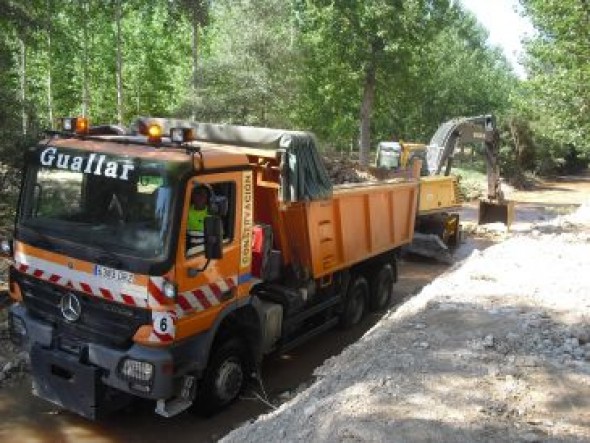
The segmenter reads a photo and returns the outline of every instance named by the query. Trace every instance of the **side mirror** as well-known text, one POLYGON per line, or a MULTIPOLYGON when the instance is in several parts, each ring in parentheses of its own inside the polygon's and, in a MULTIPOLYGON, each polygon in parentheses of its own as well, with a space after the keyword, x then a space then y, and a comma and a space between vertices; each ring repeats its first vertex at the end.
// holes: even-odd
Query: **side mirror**
POLYGON ((221 217, 214 215, 205 217, 204 224, 205 250, 205 256, 208 260, 215 259, 221 259, 223 255, 222 247, 223 235, 223 223, 221 217))

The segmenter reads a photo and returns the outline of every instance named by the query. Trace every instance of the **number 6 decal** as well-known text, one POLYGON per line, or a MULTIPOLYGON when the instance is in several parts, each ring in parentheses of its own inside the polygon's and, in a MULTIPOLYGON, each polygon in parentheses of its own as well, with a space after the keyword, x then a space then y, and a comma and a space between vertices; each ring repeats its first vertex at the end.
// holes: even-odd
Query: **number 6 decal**
POLYGON ((175 336, 175 316, 173 313, 164 311, 166 312, 152 312, 153 329, 156 334, 161 335, 166 335, 172 338, 175 336))

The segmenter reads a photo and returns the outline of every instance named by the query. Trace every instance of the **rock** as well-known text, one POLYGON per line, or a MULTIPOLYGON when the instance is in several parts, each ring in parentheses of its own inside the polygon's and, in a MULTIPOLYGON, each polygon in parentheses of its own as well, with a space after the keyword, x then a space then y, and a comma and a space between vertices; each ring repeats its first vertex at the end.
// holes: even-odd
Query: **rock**
POLYGON ((484 338, 482 343, 484 347, 489 348, 490 348, 494 347, 494 336, 490 334, 485 337, 484 338))
POLYGON ((529 321, 528 326, 530 328, 540 328, 542 323, 541 324, 541 320, 537 319, 532 319, 534 320, 529 321))
POLYGON ((575 332, 575 335, 578 340, 580 345, 583 345, 590 344, 590 330, 586 330, 582 329, 575 332))
POLYGON ((528 432, 521 437, 523 442, 530 443, 535 443, 539 442, 539 443, 543 441, 543 438, 535 433, 531 432, 528 432))

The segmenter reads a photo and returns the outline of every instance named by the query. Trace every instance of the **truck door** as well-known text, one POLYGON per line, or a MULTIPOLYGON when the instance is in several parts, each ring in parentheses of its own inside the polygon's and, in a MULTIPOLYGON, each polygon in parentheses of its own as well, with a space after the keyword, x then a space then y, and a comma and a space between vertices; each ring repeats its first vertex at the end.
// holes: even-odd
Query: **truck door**
POLYGON ((191 328, 193 333, 210 328, 221 310, 236 299, 240 264, 240 248, 242 233, 241 224, 242 212, 240 199, 242 187, 242 172, 229 172, 195 177, 190 179, 185 190, 182 221, 177 254, 177 274, 179 317, 191 316, 196 319, 191 328), (198 219, 203 215, 199 200, 203 198, 202 193, 207 194, 208 206, 205 211, 210 215, 219 209, 211 207, 211 202, 227 200, 227 210, 220 214, 223 224, 223 257, 218 260, 211 260, 208 264, 204 254, 204 242, 202 229, 198 219))

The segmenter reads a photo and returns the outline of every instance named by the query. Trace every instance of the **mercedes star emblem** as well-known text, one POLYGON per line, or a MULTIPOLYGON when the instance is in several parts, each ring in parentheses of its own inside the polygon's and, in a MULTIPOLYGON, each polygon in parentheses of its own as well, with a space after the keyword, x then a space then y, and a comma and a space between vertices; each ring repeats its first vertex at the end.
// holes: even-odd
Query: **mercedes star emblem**
POLYGON ((61 299, 60 304, 60 308, 63 316, 67 321, 74 322, 80 318, 81 314, 81 304, 79 300, 75 295, 69 293, 64 295, 61 299))

